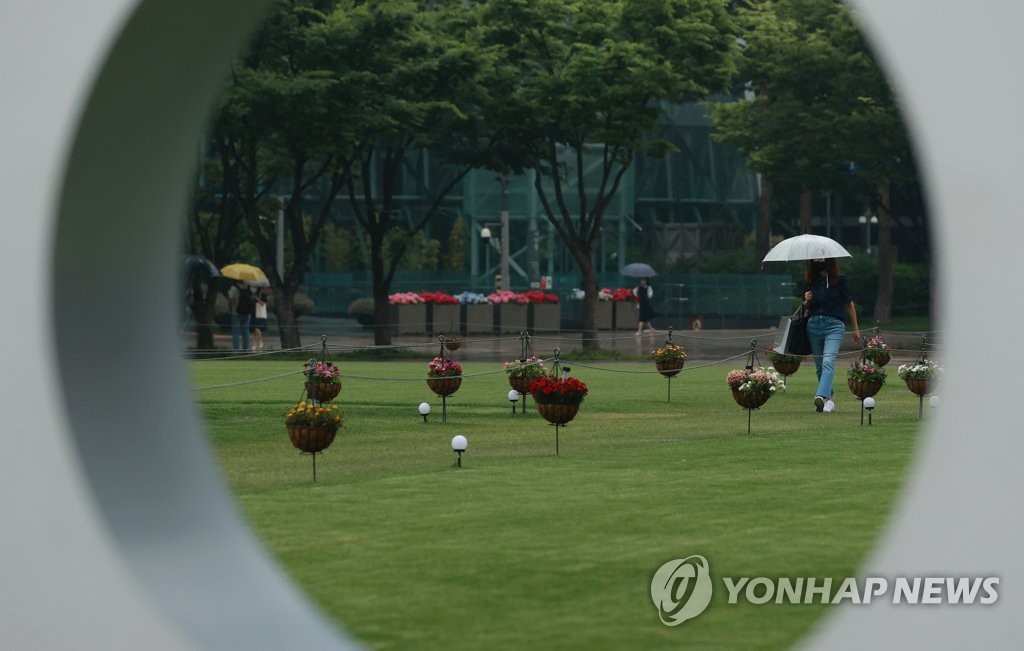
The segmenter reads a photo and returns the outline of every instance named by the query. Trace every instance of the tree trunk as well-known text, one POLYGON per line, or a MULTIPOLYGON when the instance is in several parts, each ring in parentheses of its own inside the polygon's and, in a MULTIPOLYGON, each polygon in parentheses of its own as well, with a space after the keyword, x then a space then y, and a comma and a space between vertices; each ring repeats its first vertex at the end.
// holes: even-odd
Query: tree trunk
POLYGON ((888 323, 891 318, 891 313, 893 297, 893 273, 894 257, 891 238, 892 220, 890 209, 890 182, 886 179, 879 182, 878 187, 879 204, 877 213, 878 221, 877 251, 879 259, 878 274, 878 290, 874 313, 875 320, 881 323, 888 323))
POLYGON ((274 302, 274 310, 278 325, 279 336, 282 349, 294 349, 302 346, 295 313, 293 292, 275 291, 274 302))
POLYGON ((386 346, 392 344, 391 335, 390 310, 387 287, 375 281, 373 285, 374 313, 374 345, 379 346, 386 346))
POLYGON ((758 217, 756 231, 756 249, 761 256, 766 255, 770 248, 771 218, 771 204, 773 196, 773 186, 769 176, 761 174, 760 193, 758 208, 758 217))
POLYGON ((192 299, 190 307, 195 322, 196 334, 196 350, 210 350, 214 348, 214 311, 217 293, 213 281, 205 282, 198 278, 194 278, 192 284, 192 299))
POLYGON ((800 198, 800 230, 801 234, 810 233, 812 228, 813 206, 813 191, 806 189, 802 191, 800 198))
POLYGON ((570 248, 581 274, 584 293, 581 331, 582 329, 582 348, 587 349, 599 349, 599 343, 597 339, 596 312, 598 297, 598 288, 590 251, 580 247, 574 246, 570 248))
POLYGON ((374 345, 379 346, 386 346, 392 344, 388 295, 390 283, 387 282, 384 269, 383 246, 383 232, 378 238, 371 234, 371 261, 372 285, 374 304, 374 345))

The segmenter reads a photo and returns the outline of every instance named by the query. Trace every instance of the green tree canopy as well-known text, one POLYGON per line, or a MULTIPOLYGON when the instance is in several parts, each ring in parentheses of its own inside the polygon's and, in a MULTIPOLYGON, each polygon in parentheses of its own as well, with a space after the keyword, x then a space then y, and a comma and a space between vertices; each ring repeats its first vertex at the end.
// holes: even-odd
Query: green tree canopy
POLYGON ((725 0, 613 0, 599 3, 586 0, 507 0, 481 3, 476 39, 493 63, 484 70, 486 135, 494 141, 492 166, 500 172, 534 172, 536 190, 547 217, 573 257, 582 276, 585 295, 583 325, 585 346, 596 345, 595 313, 598 290, 591 257, 605 213, 637 151, 661 156, 671 150, 671 144, 654 136, 660 101, 688 101, 725 88, 735 72, 735 34, 725 0))

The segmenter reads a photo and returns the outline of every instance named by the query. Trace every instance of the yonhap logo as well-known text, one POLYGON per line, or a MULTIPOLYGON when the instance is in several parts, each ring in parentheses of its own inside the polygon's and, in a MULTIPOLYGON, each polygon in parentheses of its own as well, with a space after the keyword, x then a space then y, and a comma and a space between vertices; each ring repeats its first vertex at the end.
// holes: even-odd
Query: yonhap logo
POLYGON ((709 606, 712 595, 712 584, 708 560, 701 555, 693 555, 683 559, 674 559, 662 565, 655 573, 651 581, 650 592, 653 603, 658 610, 661 622, 667 626, 676 626, 701 614, 709 606))
MULTIPOLYGON (((831 577, 738 577, 723 576, 718 579, 728 595, 724 604, 778 605, 845 604, 869 605, 879 601, 889 601, 895 605, 916 605, 945 604, 963 607, 990 606, 998 602, 1001 580, 998 576, 973 576, 883 577, 879 576, 851 577, 835 580, 831 577)), ((711 602, 713 586, 708 559, 700 555, 692 555, 685 558, 668 561, 658 568, 651 580, 650 595, 664 626, 676 626, 699 615, 707 609, 711 602)))

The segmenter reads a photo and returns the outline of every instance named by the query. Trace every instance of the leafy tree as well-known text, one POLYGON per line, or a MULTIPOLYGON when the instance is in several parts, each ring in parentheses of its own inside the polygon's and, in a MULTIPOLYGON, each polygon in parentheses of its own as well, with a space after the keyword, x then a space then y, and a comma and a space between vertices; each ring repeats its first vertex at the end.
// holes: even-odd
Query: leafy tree
POLYGON ((330 59, 341 109, 334 117, 343 124, 348 136, 338 155, 347 179, 345 187, 350 207, 368 239, 375 315, 375 344, 390 344, 388 301, 391 283, 417 232, 443 210, 444 200, 471 169, 480 141, 472 135, 470 115, 478 105, 476 80, 479 61, 477 52, 464 38, 471 12, 461 1, 374 0, 343 2, 330 17, 320 34, 326 56, 330 59), (397 196, 402 190, 403 175, 422 182, 422 175, 406 174, 417 151, 427 146, 451 162, 429 186, 420 185, 411 189, 426 200, 418 205, 400 204, 397 196), (411 222, 404 238, 393 236, 394 229, 403 227, 403 221, 411 222))
POLYGON ((342 187, 345 173, 334 147, 343 135, 334 118, 340 100, 329 92, 338 82, 326 71, 316 28, 327 20, 324 11, 334 3, 311 0, 284 0, 256 34, 247 52, 234 65, 211 128, 210 145, 223 171, 224 183, 220 193, 232 199, 232 210, 239 212, 248 227, 248 234, 274 289, 274 306, 283 348, 299 347, 295 297, 313 253, 317 248, 334 200, 342 187), (276 268, 276 248, 275 215, 283 210, 287 255, 283 271, 276 268))
MULTIPOLYGON (((748 0, 738 12, 744 46, 739 78, 746 81, 746 99, 713 107, 712 112, 719 140, 734 145, 748 157, 751 168, 765 176, 764 190, 770 193, 773 188, 801 192, 800 232, 811 231, 811 196, 821 189, 864 193, 878 210, 879 226, 880 285, 874 317, 888 321, 892 299, 892 269, 890 185, 892 181, 917 179, 908 139, 893 93, 867 46, 851 12, 839 0, 748 0)), ((762 210, 758 248, 767 249, 769 210, 762 210)))
POLYGON ((233 69, 211 130, 210 143, 224 171, 223 195, 232 197, 232 210, 243 218, 262 265, 272 282, 282 347, 299 346, 294 298, 339 197, 346 196, 368 242, 375 304, 376 344, 390 344, 387 297, 393 276, 416 233, 441 209, 444 199, 471 167, 464 161, 448 169, 446 178, 434 178, 431 187, 406 188, 401 184, 420 148, 431 146, 455 160, 460 152, 477 148, 478 140, 464 137, 460 129, 473 102, 475 53, 460 36, 470 11, 460 2, 401 0, 282 0, 233 69), (272 216, 283 209, 288 249, 284 271, 276 270, 276 235, 272 216), (425 205, 401 205, 396 197, 401 191, 427 197, 425 205), (406 225, 406 238, 387 237, 393 230, 406 225))
POLYGON ((592 257, 603 218, 637 152, 661 156, 673 149, 669 142, 652 137, 660 111, 659 101, 679 102, 699 98, 724 87, 734 72, 735 39, 725 0, 505 0, 481 3, 477 40, 494 60, 485 77, 484 111, 495 142, 495 162, 490 163, 498 172, 534 172, 536 190, 547 217, 577 264, 585 294, 583 319, 584 347, 596 347, 596 305, 598 289, 592 257), (587 166, 592 163, 595 171, 588 176, 587 166))
MULTIPOLYGON (((240 259, 247 259, 246 242, 242 215, 238 205, 237 197, 234 193, 222 191, 225 186, 234 184, 231 176, 238 171, 225 156, 223 150, 215 150, 222 155, 216 159, 199 161, 197 183, 193 191, 186 227, 187 248, 190 252, 207 258, 218 268, 240 259)), ((201 350, 214 349, 215 306, 221 283, 217 278, 207 279, 202 273, 193 273, 188 276, 190 309, 196 321, 196 347, 201 350)))

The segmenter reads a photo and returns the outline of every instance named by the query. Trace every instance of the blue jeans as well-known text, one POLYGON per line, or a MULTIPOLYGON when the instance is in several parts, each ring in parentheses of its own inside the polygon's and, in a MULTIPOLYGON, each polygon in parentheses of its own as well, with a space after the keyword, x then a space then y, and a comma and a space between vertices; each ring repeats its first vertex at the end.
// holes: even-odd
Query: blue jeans
POLYGON ((247 315, 231 314, 231 321, 232 345, 232 350, 236 352, 240 351, 248 351, 250 348, 250 325, 251 315, 247 315))
POLYGON ((843 321, 837 318, 823 315, 814 315, 809 318, 807 329, 810 345, 814 358, 817 375, 819 382, 815 395, 829 398, 834 395, 833 386, 836 361, 845 332, 845 326, 843 321))

